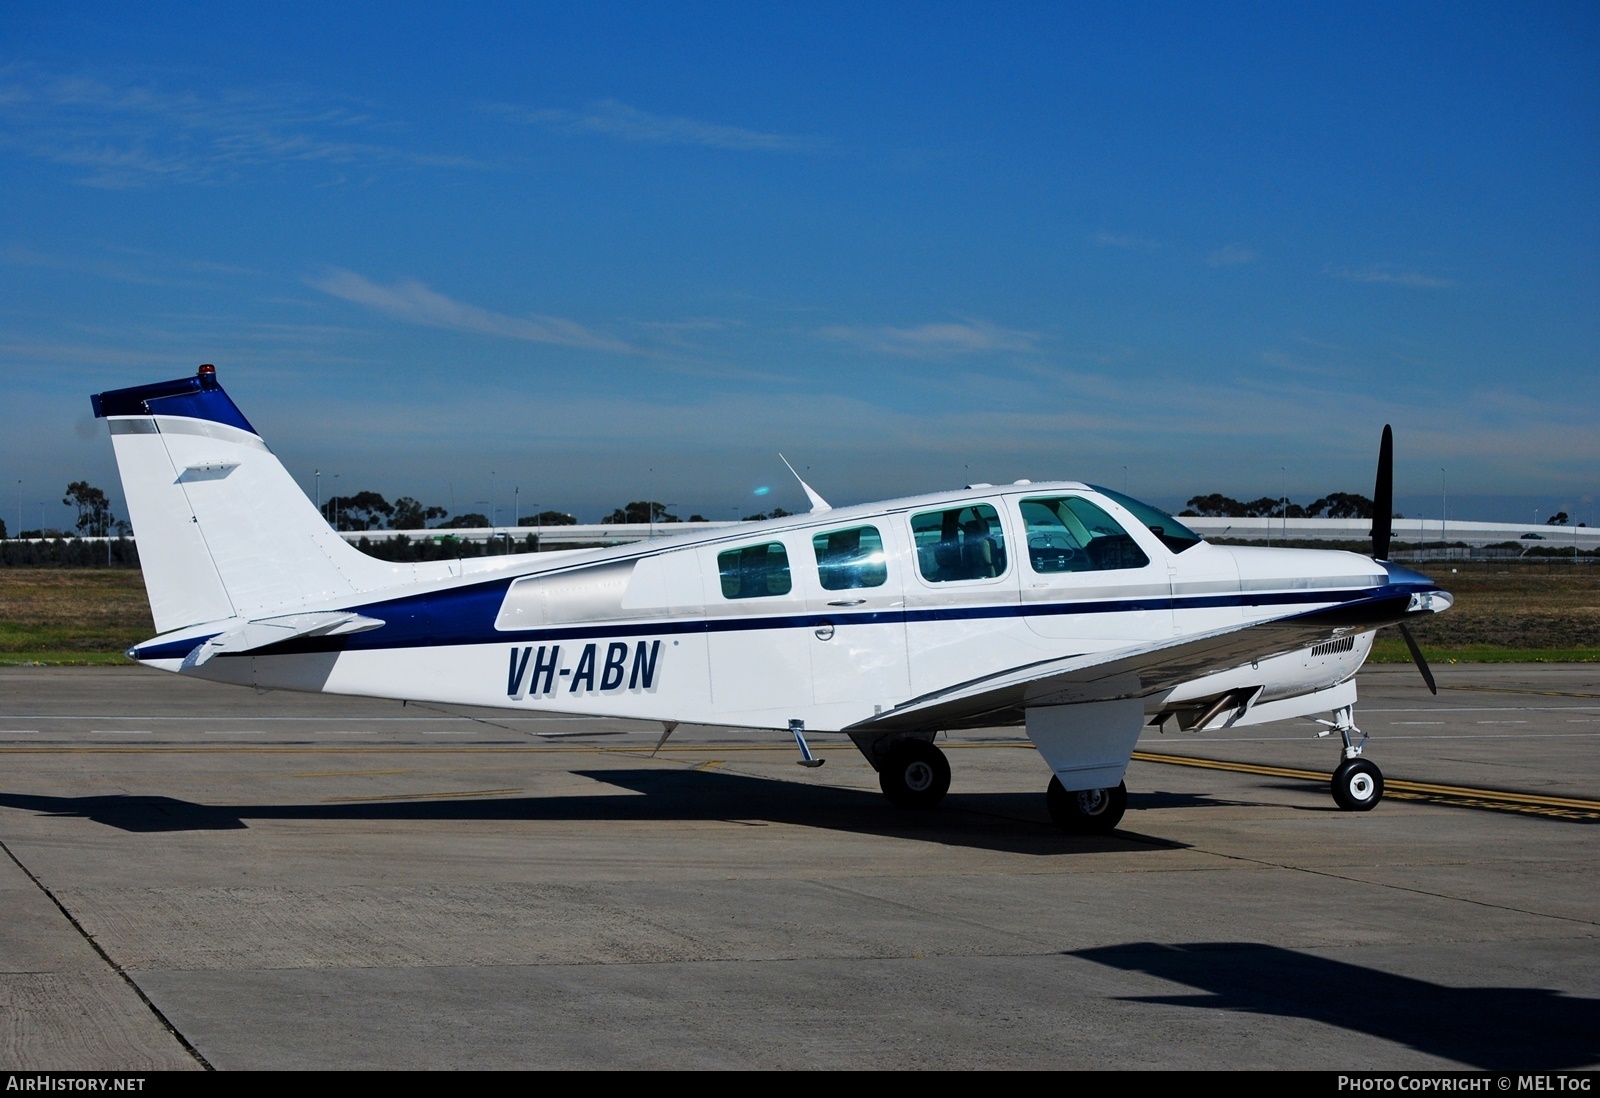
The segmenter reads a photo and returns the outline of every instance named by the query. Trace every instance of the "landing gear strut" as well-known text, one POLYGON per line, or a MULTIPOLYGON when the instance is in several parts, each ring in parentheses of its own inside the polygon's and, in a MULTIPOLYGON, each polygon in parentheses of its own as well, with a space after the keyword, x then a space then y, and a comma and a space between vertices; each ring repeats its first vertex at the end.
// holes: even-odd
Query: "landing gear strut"
POLYGON ((1360 757, 1367 738, 1354 724, 1352 706, 1344 706, 1334 712, 1334 720, 1328 723, 1341 734, 1343 760, 1332 776, 1330 792, 1340 808, 1347 811, 1369 811, 1382 799, 1384 784, 1381 769, 1360 757), (1352 741, 1352 733, 1362 736, 1359 744, 1352 741))
POLYGON ((879 769, 880 787, 887 798, 899 808, 932 808, 944 798, 949 788, 951 773, 948 761, 942 751, 931 743, 920 739, 904 739, 894 745, 888 752, 879 769))
POLYGON ((1106 834, 1112 831, 1121 820, 1127 805, 1127 793, 1125 783, 1121 783, 1116 787, 1074 791, 1067 791, 1058 778, 1053 776, 1047 789, 1047 805, 1053 822, 1064 831, 1071 834, 1106 834))

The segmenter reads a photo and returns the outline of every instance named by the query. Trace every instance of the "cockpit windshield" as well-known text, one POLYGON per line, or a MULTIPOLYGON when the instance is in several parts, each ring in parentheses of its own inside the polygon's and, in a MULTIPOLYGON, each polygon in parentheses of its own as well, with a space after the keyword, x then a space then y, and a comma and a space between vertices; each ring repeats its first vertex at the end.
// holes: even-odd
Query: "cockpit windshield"
POLYGON ((1181 553, 1202 541, 1201 537, 1169 514, 1124 494, 1101 486, 1089 485, 1096 491, 1110 498, 1127 510, 1161 540, 1166 547, 1175 553, 1181 553))

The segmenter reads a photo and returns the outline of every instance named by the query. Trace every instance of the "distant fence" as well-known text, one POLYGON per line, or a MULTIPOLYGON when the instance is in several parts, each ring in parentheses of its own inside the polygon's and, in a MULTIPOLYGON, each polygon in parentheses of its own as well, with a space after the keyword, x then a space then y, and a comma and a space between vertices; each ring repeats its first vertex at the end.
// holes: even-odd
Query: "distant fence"
MULTIPOLYGON (((371 554, 387 559, 424 560, 623 544, 680 535, 738 529, 742 522, 676 522, 523 527, 342 531, 340 536, 371 554)), ((1600 528, 1404 519, 1393 521, 1394 559, 1401 561, 1476 560, 1513 559, 1526 556, 1591 560, 1600 548, 1600 528)), ((1207 539, 1279 545, 1335 543, 1357 549, 1370 544, 1370 519, 1290 519, 1191 517, 1181 520, 1207 539)), ((130 536, 9 539, 0 541, 0 566, 138 567, 136 539, 130 536)))

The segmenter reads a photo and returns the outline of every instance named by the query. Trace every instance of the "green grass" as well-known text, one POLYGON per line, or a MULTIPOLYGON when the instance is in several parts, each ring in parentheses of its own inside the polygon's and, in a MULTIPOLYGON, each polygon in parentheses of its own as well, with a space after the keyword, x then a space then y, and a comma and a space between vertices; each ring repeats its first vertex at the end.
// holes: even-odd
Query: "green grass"
POLYGON ((26 653, 0 652, 0 667, 13 666, 134 666, 133 662, 121 653, 40 650, 26 653))
MULTIPOLYGON (((1412 630, 1430 663, 1471 662, 1600 662, 1600 567, 1518 562, 1489 562, 1435 568, 1433 574, 1457 599, 1453 610, 1413 622, 1412 630)), ((139 570, 131 569, 43 568, 0 568, 0 664, 57 664, 118 665, 128 662, 121 652, 155 634, 139 570)), ((1395 630, 1382 631, 1371 658, 1378 663, 1408 663, 1410 656, 1395 630)))
MULTIPOLYGON (((1479 644, 1446 648, 1430 645, 1419 645, 1431 666, 1455 663, 1549 663, 1600 662, 1600 648, 1585 647, 1565 648, 1516 648, 1494 645, 1479 644)), ((1408 664, 1413 661, 1402 639, 1397 636, 1388 636, 1386 630, 1376 641, 1368 662, 1382 664, 1408 664)))
POLYGON ((127 569, 0 568, 0 665, 31 664, 58 664, 115 665, 128 663, 123 651, 155 634, 140 571, 127 569))

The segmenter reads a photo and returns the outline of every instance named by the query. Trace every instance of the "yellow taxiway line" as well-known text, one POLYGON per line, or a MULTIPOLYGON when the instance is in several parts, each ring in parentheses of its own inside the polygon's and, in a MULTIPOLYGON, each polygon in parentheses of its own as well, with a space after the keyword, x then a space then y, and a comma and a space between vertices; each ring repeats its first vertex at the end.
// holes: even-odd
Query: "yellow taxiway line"
MULTIPOLYGON (((1564 819, 1600 821, 1600 800, 1568 797, 1559 797, 1384 778, 1384 796, 1456 806, 1526 813, 1564 819)), ((1329 781, 1332 775, 1316 771, 1240 763, 1148 752, 1134 752, 1132 758, 1141 761, 1322 782, 1329 781)))

